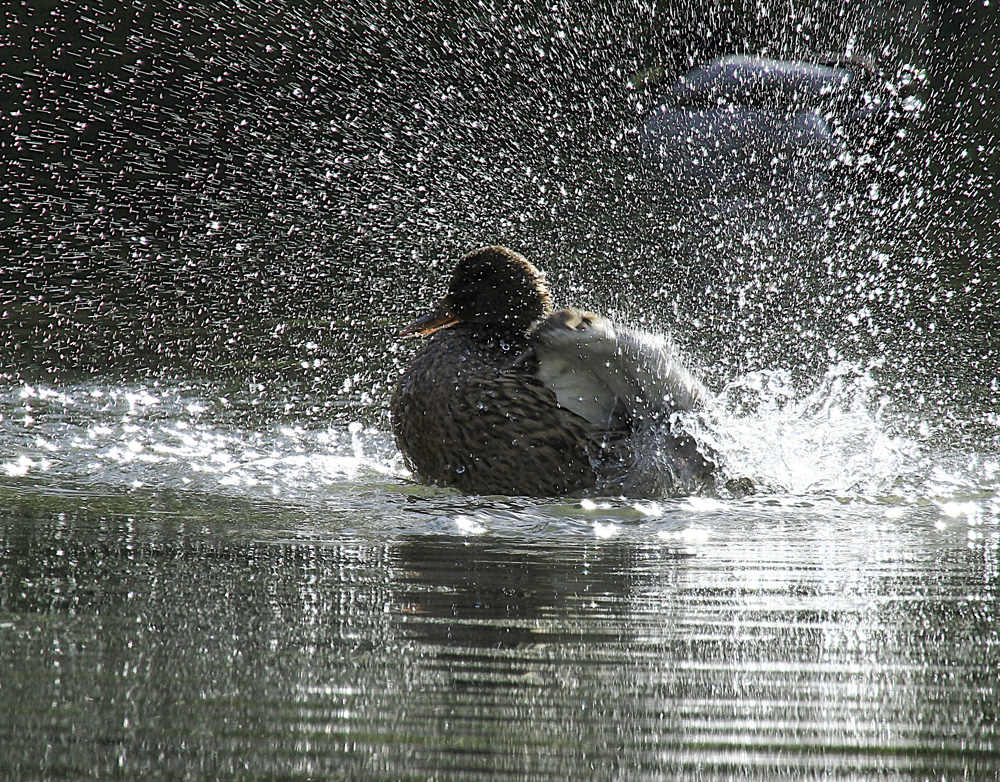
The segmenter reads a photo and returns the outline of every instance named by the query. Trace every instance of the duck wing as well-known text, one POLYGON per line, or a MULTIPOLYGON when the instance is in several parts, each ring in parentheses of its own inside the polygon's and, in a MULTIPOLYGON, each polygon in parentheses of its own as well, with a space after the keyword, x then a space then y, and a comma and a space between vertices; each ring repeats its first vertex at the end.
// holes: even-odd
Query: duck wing
POLYGON ((567 308, 551 315, 539 324, 531 336, 531 351, 535 377, 554 394, 558 403, 593 426, 590 435, 601 445, 597 456, 598 490, 634 496, 656 496, 686 494, 709 485, 716 461, 692 436, 676 426, 672 414, 698 407, 707 399, 707 389, 689 372, 673 344, 667 339, 617 325, 592 313, 567 308))
POLYGON ((538 325, 532 335, 532 346, 536 361, 536 377, 555 394, 559 403, 605 432, 634 431, 644 426, 667 422, 674 412, 695 408, 703 402, 707 394, 705 387, 686 368, 673 344, 665 338, 617 325, 595 314, 575 309, 564 309, 552 314, 538 325))

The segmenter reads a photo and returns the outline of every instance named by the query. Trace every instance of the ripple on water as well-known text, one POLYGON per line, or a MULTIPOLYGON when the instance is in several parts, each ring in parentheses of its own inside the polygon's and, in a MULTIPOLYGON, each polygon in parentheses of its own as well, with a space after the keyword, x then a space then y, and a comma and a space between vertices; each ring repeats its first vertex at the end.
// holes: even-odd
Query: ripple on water
POLYGON ((830 776, 840 778, 975 776, 996 766, 998 525, 995 464, 987 458, 938 460, 937 468, 873 496, 841 485, 765 491, 751 496, 658 499, 473 497, 409 482, 386 432, 360 423, 312 428, 284 420, 252 426, 233 419, 228 405, 204 387, 18 389, 0 397, 3 486, 17 488, 0 502, 0 659, 8 728, 0 772, 57 767, 79 772, 224 776, 249 767, 265 775, 287 775, 292 757, 308 776, 379 778, 429 777, 581 779, 635 770, 634 776, 720 779, 830 776), (124 506, 95 500, 98 492, 127 496, 124 506), (38 502, 44 491, 63 491, 57 502, 38 502))

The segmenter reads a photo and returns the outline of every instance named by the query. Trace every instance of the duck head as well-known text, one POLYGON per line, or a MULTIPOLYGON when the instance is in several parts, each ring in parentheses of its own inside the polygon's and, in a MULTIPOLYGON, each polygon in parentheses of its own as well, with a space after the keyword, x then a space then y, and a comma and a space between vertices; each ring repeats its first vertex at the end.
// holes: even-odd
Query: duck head
POLYGON ((542 273, 523 256, 504 247, 493 246, 479 249, 463 257, 455 268, 447 292, 435 309, 409 324, 400 332, 401 336, 424 335, 459 324, 471 324, 486 333, 500 336, 523 337, 534 323, 552 311, 551 298, 542 273))

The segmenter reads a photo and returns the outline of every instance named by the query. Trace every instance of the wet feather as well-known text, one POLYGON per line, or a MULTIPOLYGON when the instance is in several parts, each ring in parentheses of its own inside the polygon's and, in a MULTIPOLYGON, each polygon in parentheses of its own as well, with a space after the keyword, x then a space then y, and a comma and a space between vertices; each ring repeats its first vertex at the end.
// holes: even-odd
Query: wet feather
POLYGON ((596 315, 572 309, 551 313, 551 299, 541 273, 522 256, 500 246, 472 252, 460 261, 444 298, 435 309, 403 330, 407 334, 430 334, 430 341, 414 357, 397 384, 390 404, 394 435, 409 468, 423 481, 456 487, 467 492, 548 496, 588 490, 646 496, 694 491, 707 481, 713 466, 692 438, 679 429, 676 414, 700 405, 706 393, 669 341, 618 326, 596 315))

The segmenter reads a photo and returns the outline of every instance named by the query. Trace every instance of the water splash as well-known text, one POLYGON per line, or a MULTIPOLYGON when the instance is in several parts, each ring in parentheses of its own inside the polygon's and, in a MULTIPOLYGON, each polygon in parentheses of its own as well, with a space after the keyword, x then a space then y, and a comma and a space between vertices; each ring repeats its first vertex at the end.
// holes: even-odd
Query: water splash
POLYGON ((812 387, 794 380, 786 370, 765 370, 749 373, 728 383, 695 423, 696 432, 722 456, 724 473, 734 477, 751 477, 762 489, 800 494, 820 494, 877 496, 886 494, 921 454, 916 440, 892 430, 889 399, 881 394, 870 370, 852 362, 839 362, 830 367, 812 387))

